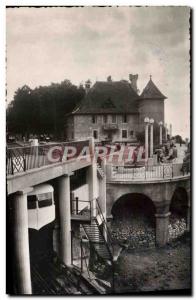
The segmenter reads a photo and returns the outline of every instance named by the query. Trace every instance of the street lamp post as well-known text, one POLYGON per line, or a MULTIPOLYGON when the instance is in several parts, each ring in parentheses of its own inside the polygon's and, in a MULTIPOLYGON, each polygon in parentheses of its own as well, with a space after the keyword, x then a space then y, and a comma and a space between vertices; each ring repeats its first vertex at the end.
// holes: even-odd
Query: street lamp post
POLYGON ((165 139, 167 143, 167 123, 165 123, 165 139))
POLYGON ((149 121, 150 125, 150 156, 152 159, 153 155, 153 129, 154 119, 151 118, 149 121))
POLYGON ((145 159, 147 162, 148 158, 148 133, 149 119, 148 117, 145 117, 144 121, 145 125, 145 159))
POLYGON ((160 130, 160 145, 162 145, 162 134, 163 122, 161 121, 159 122, 160 130))
POLYGON ((172 124, 170 124, 170 134, 169 132, 170 136, 170 140, 172 137, 172 124))

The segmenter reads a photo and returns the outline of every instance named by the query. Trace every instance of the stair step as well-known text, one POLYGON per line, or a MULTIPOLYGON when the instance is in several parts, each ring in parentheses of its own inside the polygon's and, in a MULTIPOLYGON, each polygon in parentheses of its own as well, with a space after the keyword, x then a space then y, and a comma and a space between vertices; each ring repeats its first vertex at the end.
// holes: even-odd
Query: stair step
MULTIPOLYGON (((96 252, 98 256, 99 256, 103 259, 109 264, 111 265, 112 263, 112 254, 108 244, 104 237, 102 232, 100 230, 100 225, 96 217, 91 217, 91 223, 89 224, 83 224, 83 227, 86 234, 89 240, 89 241, 96 252)), ((100 173, 105 173, 100 169, 99 169, 100 173)))
POLYGON ((100 231, 95 228, 90 228, 92 229, 86 229, 89 233, 94 234, 92 233, 101 234, 100 231))
MULTIPOLYGON (((96 234, 88 233, 88 236, 93 237, 91 238, 96 237, 100 237, 101 239, 101 235, 100 234, 96 234)), ((102 237, 102 239, 103 239, 103 238, 102 237)))
POLYGON ((86 229, 87 232, 91 234, 96 233, 97 234, 101 234, 99 230, 98 232, 96 229, 96 231, 92 229, 90 230, 91 229, 86 229))
POLYGON ((98 240, 103 241, 103 239, 101 239, 101 236, 89 235, 88 235, 91 239, 95 239, 98 240))
POLYGON ((98 231, 100 230, 96 227, 99 225, 95 224, 97 225, 90 224, 92 225, 86 225, 88 226, 84 225, 84 226, 86 229, 91 231, 93 229, 98 231))
POLYGON ((101 233, 96 233, 94 234, 93 232, 89 232, 87 229, 87 232, 86 230, 87 234, 93 237, 94 236, 99 237, 100 236, 101 237, 102 236, 101 233))

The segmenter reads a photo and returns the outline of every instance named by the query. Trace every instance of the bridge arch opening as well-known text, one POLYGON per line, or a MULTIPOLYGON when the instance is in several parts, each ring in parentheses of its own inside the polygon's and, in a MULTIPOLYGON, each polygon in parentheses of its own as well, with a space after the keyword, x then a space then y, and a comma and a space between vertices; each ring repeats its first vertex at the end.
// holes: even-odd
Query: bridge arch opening
POLYGON ((187 227, 188 201, 188 196, 187 192, 185 188, 179 187, 174 192, 171 201, 170 207, 170 211, 171 215, 170 214, 169 231, 169 240, 172 240, 179 237, 180 236, 184 233, 187 227))
POLYGON ((114 204, 111 212, 113 216, 113 220, 111 226, 113 238, 116 243, 127 243, 129 248, 144 248, 154 246, 155 242, 155 207, 151 199, 144 194, 136 193, 132 193, 130 194, 126 194, 120 197, 114 204))

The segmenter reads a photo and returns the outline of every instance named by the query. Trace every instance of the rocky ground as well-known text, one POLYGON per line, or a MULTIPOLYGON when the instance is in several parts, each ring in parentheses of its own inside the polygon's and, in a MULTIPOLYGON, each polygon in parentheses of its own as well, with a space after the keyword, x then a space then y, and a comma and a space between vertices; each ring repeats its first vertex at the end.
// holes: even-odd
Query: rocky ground
POLYGON ((125 246, 133 249, 136 248, 151 247, 155 246, 155 227, 146 220, 143 218, 135 216, 133 219, 133 217, 129 219, 121 219, 113 220, 111 228, 112 234, 113 239, 115 243, 118 243, 125 246))
MULTIPOLYGON (((135 215, 126 220, 126 218, 122 219, 116 219, 112 221, 111 229, 112 235, 114 242, 125 246, 130 249, 145 248, 151 248, 155 246, 155 225, 153 221, 149 222, 149 220, 144 217, 139 216, 135 215)), ((184 233, 186 229, 186 222, 184 218, 173 215, 172 214, 170 218, 169 229, 169 241, 173 241, 184 233)))
POLYGON ((182 237, 163 248, 157 249, 147 249, 143 250, 129 249, 124 250, 118 260, 115 267, 115 281, 116 293, 124 293, 165 291, 167 292, 172 291, 174 292, 180 289, 189 289, 191 284, 190 261, 190 250, 189 237, 182 237))
POLYGON ((190 267, 190 238, 186 231, 186 223, 184 218, 173 215, 170 217, 169 232, 169 242, 167 246, 163 248, 155 248, 155 224, 144 218, 135 215, 128 219, 119 219, 113 220, 111 229, 114 242, 123 246, 123 250, 115 266, 115 271, 116 293, 125 293, 166 291, 168 292, 172 290, 176 291, 183 288, 185 290, 190 288, 190 267))
POLYGON ((168 227, 169 231, 169 241, 175 240, 177 238, 184 234, 184 233, 186 229, 186 222, 185 218, 181 217, 180 218, 175 215, 171 215, 170 218, 170 222, 168 227))

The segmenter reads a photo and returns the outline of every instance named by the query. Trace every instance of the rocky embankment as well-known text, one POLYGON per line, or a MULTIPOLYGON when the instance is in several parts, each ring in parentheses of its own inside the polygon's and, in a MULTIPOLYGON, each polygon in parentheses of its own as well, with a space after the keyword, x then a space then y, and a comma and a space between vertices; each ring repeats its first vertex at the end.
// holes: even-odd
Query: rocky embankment
MULTIPOLYGON (((150 248, 155 246, 155 225, 153 222, 151 223, 147 219, 136 216, 133 216, 129 219, 126 218, 122 219, 117 219, 112 221, 111 228, 112 235, 114 243, 117 243, 125 246, 130 249, 141 248, 150 248)), ((171 216, 169 226, 169 242, 174 240, 180 236, 185 232, 186 228, 186 222, 184 218, 180 218, 176 216, 171 216)))

